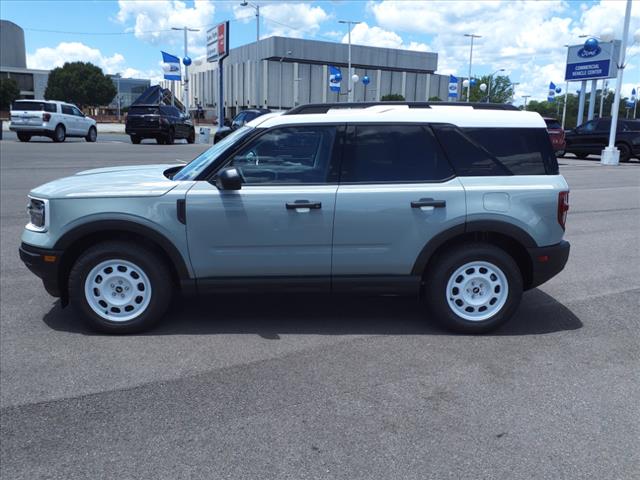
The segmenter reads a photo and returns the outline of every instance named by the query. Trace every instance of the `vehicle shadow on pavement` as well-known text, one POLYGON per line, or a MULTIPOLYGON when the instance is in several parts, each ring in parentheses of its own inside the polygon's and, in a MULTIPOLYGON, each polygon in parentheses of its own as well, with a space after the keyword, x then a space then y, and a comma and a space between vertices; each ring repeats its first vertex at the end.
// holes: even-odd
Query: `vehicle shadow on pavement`
MULTIPOLYGON (((421 303, 410 298, 394 297, 370 297, 256 295, 227 295, 199 298, 188 298, 178 299, 158 326, 142 335, 221 334, 258 334, 264 338, 277 340, 281 334, 360 335, 452 335, 427 316, 421 303)), ((488 335, 536 335, 580 329, 583 324, 569 309, 538 288, 525 293, 519 310, 511 321, 488 335)), ((55 307, 44 316, 43 321, 53 330, 90 335, 97 334, 87 328, 71 308, 62 309, 57 301, 55 307)))

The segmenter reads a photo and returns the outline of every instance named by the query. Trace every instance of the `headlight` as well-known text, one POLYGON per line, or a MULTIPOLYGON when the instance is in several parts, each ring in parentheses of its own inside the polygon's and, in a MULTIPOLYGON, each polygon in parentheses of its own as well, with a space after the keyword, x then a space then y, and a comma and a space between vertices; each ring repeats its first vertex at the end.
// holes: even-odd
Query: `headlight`
POLYGON ((48 224, 48 201, 29 197, 29 202, 27 206, 27 210, 29 217, 29 223, 27 226, 28 229, 41 232, 46 231, 48 224))

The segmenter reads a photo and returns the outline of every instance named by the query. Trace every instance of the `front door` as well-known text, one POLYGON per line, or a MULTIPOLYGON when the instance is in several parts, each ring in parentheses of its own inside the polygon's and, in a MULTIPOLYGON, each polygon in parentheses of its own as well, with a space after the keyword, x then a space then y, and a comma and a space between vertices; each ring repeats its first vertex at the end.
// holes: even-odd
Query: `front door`
POLYGON ((271 129, 254 139, 230 159, 225 166, 236 166, 245 181, 239 191, 222 191, 207 181, 198 182, 187 194, 187 227, 190 256, 196 276, 200 279, 248 278, 277 281, 291 277, 305 277, 328 290, 330 285, 331 247, 335 201, 337 184, 329 179, 337 127, 333 126, 288 126, 271 129))

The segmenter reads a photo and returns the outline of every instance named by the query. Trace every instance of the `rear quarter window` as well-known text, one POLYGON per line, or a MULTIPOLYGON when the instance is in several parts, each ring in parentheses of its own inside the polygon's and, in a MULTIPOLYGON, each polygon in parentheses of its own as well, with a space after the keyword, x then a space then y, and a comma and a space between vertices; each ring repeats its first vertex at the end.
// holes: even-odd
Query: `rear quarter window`
POLYGON ((477 127, 460 129, 451 125, 434 126, 437 135, 458 175, 463 176, 529 175, 558 174, 558 166, 546 128, 481 128, 477 127))

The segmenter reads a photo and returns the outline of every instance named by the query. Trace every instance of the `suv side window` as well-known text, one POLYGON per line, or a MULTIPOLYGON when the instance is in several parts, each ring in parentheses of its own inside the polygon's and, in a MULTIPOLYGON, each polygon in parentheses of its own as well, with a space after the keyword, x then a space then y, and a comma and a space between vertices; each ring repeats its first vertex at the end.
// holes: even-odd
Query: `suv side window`
POLYGON ((244 125, 245 121, 246 114, 245 112, 241 112, 233 119, 232 126, 235 127, 239 127, 243 125, 244 125))
POLYGON ((83 115, 81 111, 76 107, 72 107, 72 111, 74 116, 83 117, 83 115))
POLYGON ((580 133, 589 133, 593 132, 596 128, 596 120, 591 120, 576 128, 578 129, 580 133))
POLYGON ((243 177, 246 184, 290 184, 313 183, 326 183, 336 135, 336 126, 313 126, 276 128, 265 133, 251 143, 232 158, 230 166, 235 166, 243 177))
POLYGON ((442 181, 453 176, 453 172, 443 152, 430 128, 419 125, 377 124, 375 125, 359 125, 350 129, 344 151, 340 178, 340 182, 377 183, 442 181))
POLYGON ((71 106, 65 105, 61 105, 63 115, 64 114, 69 115, 73 115, 73 109, 71 106))

